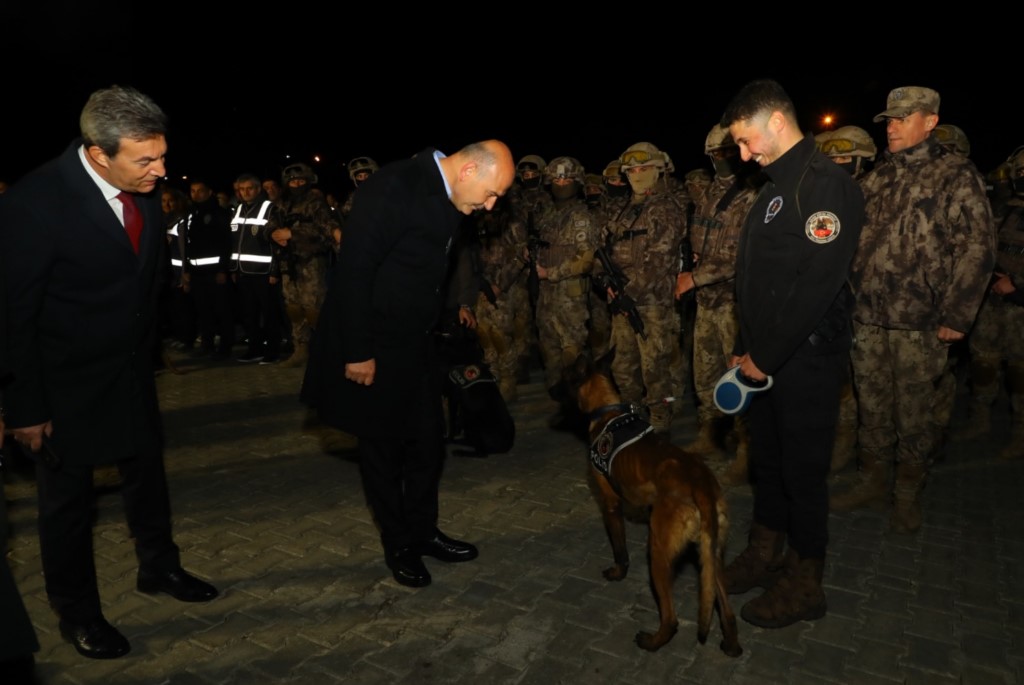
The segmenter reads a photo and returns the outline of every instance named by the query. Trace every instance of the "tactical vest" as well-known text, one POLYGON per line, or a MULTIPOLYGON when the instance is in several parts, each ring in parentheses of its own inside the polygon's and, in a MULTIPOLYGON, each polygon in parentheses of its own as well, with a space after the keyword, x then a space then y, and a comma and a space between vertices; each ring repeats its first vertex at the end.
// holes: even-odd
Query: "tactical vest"
POLYGON ((271 273, 273 257, 273 245, 262 235, 268 220, 267 216, 273 205, 269 200, 264 200, 255 216, 244 216, 246 209, 244 204, 239 205, 231 222, 232 239, 235 250, 231 255, 231 270, 247 274, 265 275, 271 273))

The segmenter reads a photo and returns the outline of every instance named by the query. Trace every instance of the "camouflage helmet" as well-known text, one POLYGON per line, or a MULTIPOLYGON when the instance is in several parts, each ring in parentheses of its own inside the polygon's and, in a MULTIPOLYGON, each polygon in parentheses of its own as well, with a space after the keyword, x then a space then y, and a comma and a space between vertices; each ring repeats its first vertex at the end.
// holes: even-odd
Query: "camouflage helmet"
POLYGON ((986 180, 992 183, 1006 182, 1010 180, 1012 173, 1010 162, 1004 162, 994 169, 986 174, 986 180))
POLYGON ((375 173, 379 170, 379 166, 372 158, 366 157, 358 157, 351 160, 347 166, 350 179, 356 183, 356 175, 363 172, 371 174, 375 173))
POLYGON ((604 179, 602 175, 594 173, 587 173, 584 178, 584 183, 585 187, 597 187, 603 189, 604 179))
POLYGON ((870 160, 874 160, 877 153, 877 146, 869 133, 860 127, 854 126, 844 126, 832 131, 826 131, 816 135, 815 140, 818 149, 828 157, 861 157, 870 160))
POLYGON ((617 178, 622 179, 621 162, 617 159, 610 161, 601 174, 606 181, 610 178, 617 178))
POLYGON ((731 147, 737 147, 728 128, 716 124, 711 129, 706 138, 704 149, 705 154, 709 154, 713 151, 731 147))
POLYGON ((624 172, 631 168, 653 165, 660 171, 665 171, 667 166, 666 160, 667 156, 651 143, 645 142, 639 142, 626 149, 619 158, 619 162, 621 163, 620 170, 624 172))
POLYGON ((1024 144, 1014 150, 1008 158, 1006 163, 1009 167, 1010 175, 1011 180, 1015 178, 1021 178, 1024 174, 1024 144))
POLYGON ((297 163, 285 167, 282 172, 282 181, 286 186, 292 179, 303 179, 310 184, 315 184, 318 180, 317 176, 309 165, 302 163, 297 163))
POLYGON ((522 172, 529 170, 535 170, 540 173, 543 174, 547 166, 548 166, 544 159, 537 155, 526 155, 518 161, 516 168, 516 177, 522 180, 522 172))
POLYGON ((689 171, 684 177, 684 183, 691 184, 709 184, 713 180, 710 172, 702 168, 689 171))
POLYGON ((966 135, 962 129, 957 126, 950 124, 939 124, 934 128, 933 133, 937 141, 942 145, 963 156, 969 156, 970 152, 970 144, 966 135))
POLYGON ((569 178, 577 182, 578 184, 583 185, 585 172, 583 166, 577 159, 566 156, 560 156, 551 161, 544 170, 545 180, 549 182, 557 178, 569 178))

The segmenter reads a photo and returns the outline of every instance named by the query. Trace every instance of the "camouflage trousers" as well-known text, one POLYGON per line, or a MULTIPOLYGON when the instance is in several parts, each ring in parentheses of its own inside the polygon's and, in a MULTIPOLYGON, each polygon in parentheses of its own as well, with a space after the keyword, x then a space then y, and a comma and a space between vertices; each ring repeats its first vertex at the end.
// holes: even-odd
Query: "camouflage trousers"
MULTIPOLYGON (((999 393, 999 371, 1003 360, 1007 362, 1010 378, 1014 379, 1024 374, 1024 308, 1013 304, 986 298, 979 312, 969 340, 971 356, 971 386, 974 399, 991 403, 999 393)), ((1022 390, 1011 387, 1011 393, 1022 390)))
POLYGON ((723 415, 715 406, 713 400, 714 387, 722 375, 728 368, 728 360, 732 353, 736 339, 738 328, 735 303, 726 303, 713 308, 706 308, 698 305, 693 336, 693 366, 694 382, 698 403, 698 415, 701 426, 723 415))
POLYGON ((612 317, 612 345, 616 351, 612 367, 613 376, 625 402, 650 402, 651 424, 658 431, 669 431, 672 413, 670 404, 656 401, 673 395, 673 383, 669 371, 674 347, 678 346, 678 319, 674 308, 661 306, 639 306, 638 310, 645 325, 647 340, 642 340, 633 330, 625 316, 617 314, 612 317))
POLYGON ((326 266, 321 260, 315 260, 306 264, 294 267, 295 275, 284 274, 282 280, 282 290, 287 314, 292 327, 292 339, 296 346, 306 346, 316 325, 318 317, 326 292, 326 266))
POLYGON ((592 290, 588 294, 589 320, 589 346, 594 359, 598 359, 609 351, 611 335, 611 318, 606 300, 592 290))
POLYGON ((530 347, 536 340, 536 334, 534 324, 534 314, 525 285, 525 275, 521 275, 513 283, 505 294, 513 316, 512 335, 512 345, 515 358, 524 357, 530 354, 530 347))
POLYGON ((877 459, 888 462, 895 460, 909 464, 923 464, 932 454, 939 438, 934 421, 935 395, 941 385, 947 362, 947 347, 938 338, 935 330, 915 331, 890 329, 854 322, 855 341, 851 355, 859 404, 860 424, 858 439, 861 449, 872 452, 877 459))
POLYGON ((509 302, 504 298, 498 299, 496 305, 492 305, 481 292, 474 309, 477 320, 477 333, 484 355, 484 360, 490 368, 501 392, 506 401, 512 401, 516 395, 516 369, 517 355, 513 338, 514 314, 509 302))
POLYGON ((580 279, 571 279, 577 282, 542 283, 537 304, 537 330, 539 347, 544 365, 546 387, 550 389, 559 384, 563 377, 563 369, 574 364, 578 355, 587 350, 588 338, 586 323, 589 316, 586 292, 581 290, 580 279))

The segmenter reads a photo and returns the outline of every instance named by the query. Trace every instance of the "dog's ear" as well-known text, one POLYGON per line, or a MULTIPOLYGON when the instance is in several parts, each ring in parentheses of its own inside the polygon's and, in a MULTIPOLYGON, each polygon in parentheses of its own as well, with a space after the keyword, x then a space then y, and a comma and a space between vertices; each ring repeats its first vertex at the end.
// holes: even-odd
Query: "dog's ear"
POLYGON ((593 368, 593 362, 589 350, 578 354, 574 363, 563 370, 563 376, 570 389, 575 393, 585 380, 591 375, 593 368))

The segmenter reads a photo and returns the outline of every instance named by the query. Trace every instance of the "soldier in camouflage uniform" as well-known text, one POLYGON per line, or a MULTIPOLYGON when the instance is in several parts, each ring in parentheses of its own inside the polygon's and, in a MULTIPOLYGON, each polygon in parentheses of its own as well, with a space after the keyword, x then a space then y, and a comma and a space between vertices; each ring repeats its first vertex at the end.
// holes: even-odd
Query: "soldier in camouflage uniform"
POLYGON ((309 166, 301 163, 288 166, 283 170, 282 179, 287 190, 281 202, 281 211, 272 218, 267 227, 272 240, 283 248, 280 260, 282 275, 282 288, 286 312, 291 323, 294 353, 280 365, 285 367, 304 366, 308 357, 308 345, 312 331, 315 327, 326 290, 326 274, 329 255, 340 239, 340 228, 335 214, 329 207, 321 194, 309 192, 317 177, 309 166))
MULTIPOLYGON (((552 197, 543 184, 547 162, 537 155, 526 155, 517 164, 516 181, 507 194, 512 236, 537 237, 536 219, 552 205, 552 197)), ((530 349, 537 341, 534 323, 534 311, 527 287, 527 277, 515 279, 508 293, 508 298, 514 317, 513 325, 514 333, 513 342, 517 360, 517 383, 529 383, 530 349)))
POLYGON ((975 438, 991 432, 991 407, 999 392, 999 374, 1001 363, 1006 360, 1006 382, 1010 395, 1012 414, 1012 429, 1010 441, 1000 453, 1002 459, 1024 458, 1024 145, 1013 153, 1009 160, 1014 196, 1004 204, 1002 213, 995 220, 998 232, 996 263, 989 288, 970 336, 971 361, 970 366, 971 383, 970 422, 968 430, 959 436, 964 439, 975 438))
POLYGON ((893 494, 890 528, 896 532, 915 532, 922 523, 918 498, 937 439, 933 418, 933 395, 946 366, 948 345, 963 338, 973 323, 994 265, 995 234, 983 179, 970 160, 947 150, 929 135, 938 122, 939 94, 930 88, 906 87, 890 91, 886 110, 874 118, 876 122, 887 120, 888 150, 881 162, 862 180, 866 218, 851 277, 855 295, 853 369, 860 405, 860 480, 850 491, 832 498, 833 509, 849 509, 893 494), (890 486, 894 461, 896 465, 895 484, 890 486))
MULTIPOLYGON (((864 176, 877 155, 877 146, 868 132, 858 126, 845 126, 832 131, 827 131, 816 135, 815 140, 819 150, 858 180, 864 176)), ((854 460, 858 426, 858 408, 853 386, 851 366, 848 378, 843 384, 841 391, 839 415, 830 468, 831 473, 837 473, 854 460)))
POLYGON ((581 197, 584 179, 584 168, 575 158, 559 156, 546 167, 545 173, 554 203, 535 220, 539 239, 536 255, 536 268, 539 281, 539 290, 536 305, 536 319, 539 345, 545 369, 545 384, 553 399, 570 403, 564 388, 563 370, 576 362, 577 356, 588 349, 586 322, 589 317, 589 277, 597 244, 597 233, 590 213, 581 197))
MULTIPOLYGON (((675 294, 677 299, 695 288, 697 305, 693 344, 693 373, 698 402, 699 435, 686 449, 703 455, 717 451, 715 426, 723 417, 712 401, 715 384, 725 371, 738 334, 735 293, 736 260, 738 243, 745 218, 756 196, 749 183, 750 174, 742 173, 738 147, 726 128, 716 124, 705 139, 705 152, 710 158, 715 171, 714 178, 695 199, 695 207, 689 235, 695 267, 691 270, 677 274, 675 294)), ((731 483, 745 482, 747 478, 747 433, 738 427, 737 457, 723 479, 731 483)))
POLYGON ((489 365, 505 402, 517 400, 516 370, 517 352, 514 341, 514 312, 509 293, 526 278, 522 253, 527 237, 516 233, 522 226, 511 221, 507 205, 502 197, 490 213, 476 213, 473 217, 476 231, 477 269, 480 282, 480 291, 475 307, 477 322, 477 334, 484 353, 484 361, 489 365))
POLYGON ((344 222, 347 218, 351 210, 355 195, 355 190, 367 179, 374 173, 379 170, 379 166, 372 158, 366 157, 357 157, 350 161, 347 166, 349 176, 354 186, 353 190, 348 196, 340 209, 341 219, 344 222))
MULTIPOLYGON (((608 310, 606 293, 598 291, 597 287, 592 284, 588 296, 589 322, 589 346, 594 360, 601 357, 609 350, 611 335, 611 319, 608 310)), ((603 242, 604 228, 609 220, 612 205, 606 193, 604 176, 596 174, 586 174, 584 196, 598 240, 603 242)))
POLYGON ((612 345, 617 350, 611 370, 625 401, 649 404, 653 429, 665 435, 670 431, 671 407, 667 400, 673 394, 673 380, 666 370, 670 368, 673 352, 679 342, 679 321, 673 296, 678 264, 678 252, 685 228, 685 208, 669 192, 663 176, 667 167, 664 154, 652 144, 644 142, 633 145, 619 157, 632 191, 630 200, 609 224, 610 259, 630 280, 624 291, 635 301, 648 338, 643 341, 623 315, 612 316, 612 345))

